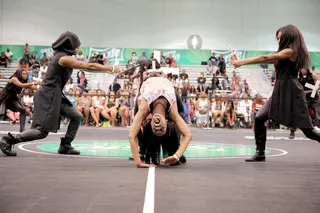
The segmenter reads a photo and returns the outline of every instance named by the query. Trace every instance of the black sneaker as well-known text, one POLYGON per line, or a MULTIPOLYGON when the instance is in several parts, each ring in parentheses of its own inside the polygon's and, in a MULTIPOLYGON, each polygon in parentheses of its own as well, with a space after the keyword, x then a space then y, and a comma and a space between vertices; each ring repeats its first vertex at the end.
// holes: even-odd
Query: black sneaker
POLYGON ((12 148, 15 143, 16 140, 15 139, 9 132, 8 135, 2 137, 2 139, 0 143, 0 148, 3 153, 8 156, 17 156, 17 153, 14 151, 12 151, 12 148))
POLYGON ((265 154, 263 153, 256 152, 254 156, 250 158, 244 160, 247 162, 264 162, 266 159, 265 154))
POLYGON ((295 132, 291 131, 289 137, 289 139, 294 139, 295 137, 295 132))
POLYGON ((59 154, 74 155, 79 155, 80 153, 80 151, 75 149, 70 145, 72 144, 60 144, 60 146, 58 152, 59 154))

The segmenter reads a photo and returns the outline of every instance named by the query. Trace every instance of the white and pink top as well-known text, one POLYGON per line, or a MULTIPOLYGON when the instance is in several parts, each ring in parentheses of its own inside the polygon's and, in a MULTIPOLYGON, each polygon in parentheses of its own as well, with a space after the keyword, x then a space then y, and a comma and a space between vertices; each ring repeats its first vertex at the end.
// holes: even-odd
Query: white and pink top
POLYGON ((162 96, 166 98, 169 103, 171 109, 172 104, 176 101, 176 97, 174 88, 171 82, 167 79, 163 77, 151 77, 144 81, 143 83, 140 90, 140 95, 139 99, 143 98, 147 100, 149 105, 157 99, 162 96))

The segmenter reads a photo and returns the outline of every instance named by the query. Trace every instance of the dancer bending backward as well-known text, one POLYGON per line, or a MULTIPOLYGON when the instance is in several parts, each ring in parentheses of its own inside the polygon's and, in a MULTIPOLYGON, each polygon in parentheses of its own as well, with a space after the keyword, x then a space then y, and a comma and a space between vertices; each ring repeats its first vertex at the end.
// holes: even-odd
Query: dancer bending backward
POLYGON ((266 128, 264 124, 269 118, 281 124, 290 128, 300 128, 307 138, 320 142, 320 131, 313 126, 311 119, 308 113, 308 106, 304 90, 297 78, 299 70, 310 66, 310 58, 303 36, 297 27, 290 25, 286 25, 277 30, 276 35, 279 45, 278 51, 272 54, 238 60, 234 55, 231 57, 231 61, 235 68, 248 64, 276 63, 276 80, 273 92, 270 98, 257 114, 255 118, 255 125, 254 130, 256 145, 256 154, 251 158, 245 160, 248 162, 261 161, 265 161, 266 132, 266 128))
POLYGON ((150 77, 143 82, 140 91, 140 95, 137 100, 139 109, 135 117, 134 118, 132 126, 130 130, 129 137, 132 154, 135 162, 138 167, 152 167, 153 165, 149 164, 145 164, 141 161, 138 149, 137 138, 139 132, 143 123, 149 114, 152 113, 151 124, 151 128, 154 135, 159 137, 163 137, 167 130, 167 125, 166 114, 168 114, 170 119, 174 122, 176 126, 181 133, 183 138, 178 150, 171 156, 168 157, 163 160, 163 164, 176 164, 180 159, 187 148, 192 138, 191 134, 184 120, 179 114, 177 106, 176 98, 176 94, 174 88, 169 80, 163 77, 150 77))
POLYGON ((14 135, 8 133, 8 135, 2 137, 0 144, 0 148, 5 155, 12 156, 16 156, 16 152, 12 151, 12 146, 17 143, 36 140, 46 138, 49 132, 57 132, 60 125, 60 117, 62 116, 70 119, 70 123, 67 130, 65 137, 61 138, 61 142, 58 152, 60 154, 73 154, 77 155, 81 153, 72 147, 71 144, 75 137, 83 117, 65 96, 62 91, 70 77, 74 69, 83 69, 89 71, 104 71, 110 74, 114 73, 113 71, 119 71, 118 67, 106 66, 94 63, 88 63, 76 60, 72 55, 76 55, 79 47, 81 43, 77 35, 70 32, 65 32, 52 44, 52 48, 55 52, 53 58, 50 62, 45 78, 42 83, 42 84, 34 96, 34 118, 31 129, 20 134, 14 135))

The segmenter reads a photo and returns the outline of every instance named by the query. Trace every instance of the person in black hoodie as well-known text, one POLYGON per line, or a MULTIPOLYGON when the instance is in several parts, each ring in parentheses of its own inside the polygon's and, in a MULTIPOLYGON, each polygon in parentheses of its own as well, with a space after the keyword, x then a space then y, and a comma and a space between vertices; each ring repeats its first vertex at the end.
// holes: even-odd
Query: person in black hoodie
POLYGON ((17 143, 36 140, 46 138, 49 132, 57 132, 60 126, 60 119, 61 115, 66 118, 70 118, 70 122, 65 137, 61 138, 61 142, 58 152, 60 154, 70 154, 79 155, 80 151, 74 149, 71 144, 76 135, 82 119, 82 116, 63 93, 63 89, 70 77, 74 69, 83 69, 87 71, 100 71, 112 74, 119 71, 119 68, 114 66, 105 66, 95 63, 87 63, 76 59, 71 55, 76 55, 79 47, 81 43, 77 35, 71 32, 67 31, 60 36, 52 45, 52 49, 55 51, 53 57, 48 66, 45 78, 34 96, 34 118, 31 129, 20 134, 12 135, 9 131, 8 135, 3 136, 0 144, 0 148, 3 153, 8 156, 17 156, 16 152, 12 150, 12 146, 17 143))

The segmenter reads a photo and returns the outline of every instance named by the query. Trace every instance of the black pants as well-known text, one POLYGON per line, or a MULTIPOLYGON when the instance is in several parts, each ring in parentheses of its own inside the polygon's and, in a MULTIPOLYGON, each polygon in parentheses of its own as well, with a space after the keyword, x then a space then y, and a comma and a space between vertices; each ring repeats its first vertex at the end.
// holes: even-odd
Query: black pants
MULTIPOLYGON (((60 115, 62 116, 70 119, 70 121, 64 140, 65 143, 71 143, 74 139, 76 135, 80 125, 83 118, 82 114, 73 106, 71 106, 68 104, 63 103, 61 104, 61 108, 60 115)), ((36 140, 46 138, 49 132, 44 130, 40 127, 36 127, 38 128, 28 130, 20 134, 16 135, 16 137, 19 142, 23 142, 36 140)))
POLYGON ((20 130, 18 131, 23 132, 25 130, 26 116, 26 109, 20 101, 16 100, 12 100, 8 99, 6 102, 6 109, 8 109, 14 112, 19 112, 20 114, 20 130))
MULTIPOLYGON (((264 153, 266 145, 266 141, 267 133, 265 125, 265 123, 268 119, 268 113, 270 106, 270 100, 268 100, 265 104, 259 111, 256 115, 255 119, 254 132, 255 136, 256 146, 258 152, 264 153)), ((312 140, 316 140, 316 141, 320 142, 320 134, 316 131, 314 129, 308 128, 301 128, 301 130, 305 135, 308 138, 312 140)))

